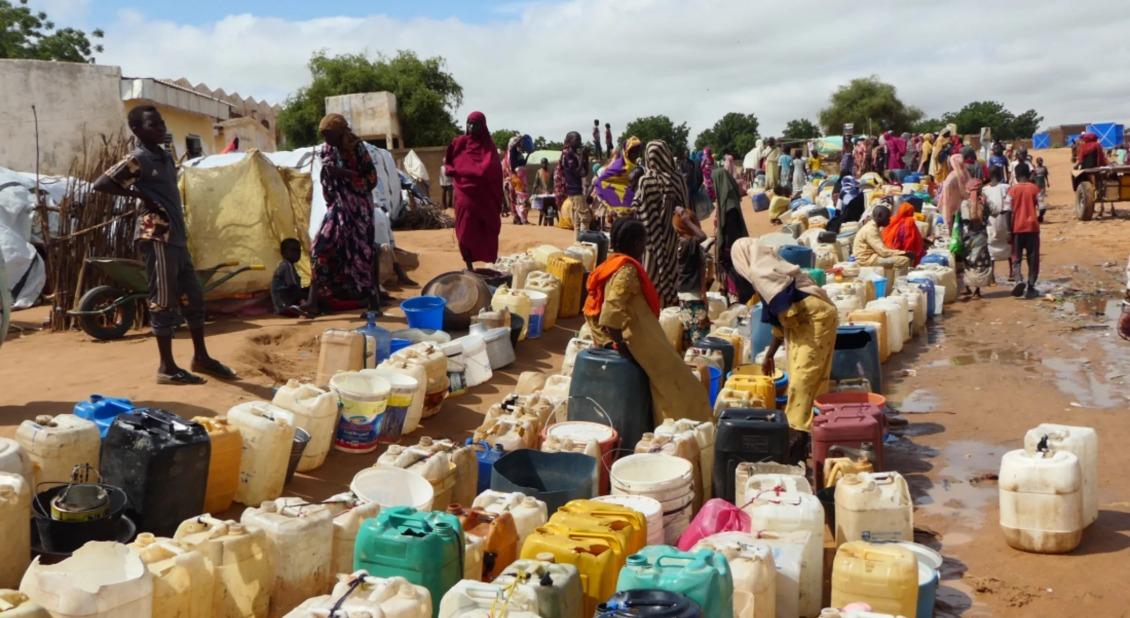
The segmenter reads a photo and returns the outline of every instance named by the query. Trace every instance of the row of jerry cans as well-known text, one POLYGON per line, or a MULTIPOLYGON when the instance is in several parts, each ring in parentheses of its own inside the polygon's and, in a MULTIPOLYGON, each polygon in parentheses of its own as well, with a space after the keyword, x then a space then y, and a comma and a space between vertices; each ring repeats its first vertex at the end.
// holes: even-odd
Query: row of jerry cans
POLYGON ((86 591, 97 590, 96 615, 103 609, 111 615, 148 615, 143 613, 114 614, 126 607, 142 607, 146 603, 142 589, 150 590, 152 608, 161 608, 159 615, 198 617, 280 616, 311 596, 322 594, 330 585, 333 574, 352 571, 354 542, 363 520, 376 516, 380 505, 359 502, 350 494, 342 494, 319 504, 308 504, 297 498, 284 498, 244 510, 240 522, 220 520, 204 514, 181 522, 170 538, 142 532, 130 546, 112 543, 90 542, 58 565, 42 565, 36 560, 25 574, 20 588, 58 615, 83 615, 65 609, 74 604, 87 604, 86 591))
POLYGON ((434 492, 432 504, 439 508, 451 503, 470 504, 475 498, 480 477, 474 448, 469 445, 460 445, 451 440, 433 438, 429 436, 423 436, 416 445, 409 446, 391 445, 378 458, 375 467, 400 468, 416 472, 431 483, 434 492))

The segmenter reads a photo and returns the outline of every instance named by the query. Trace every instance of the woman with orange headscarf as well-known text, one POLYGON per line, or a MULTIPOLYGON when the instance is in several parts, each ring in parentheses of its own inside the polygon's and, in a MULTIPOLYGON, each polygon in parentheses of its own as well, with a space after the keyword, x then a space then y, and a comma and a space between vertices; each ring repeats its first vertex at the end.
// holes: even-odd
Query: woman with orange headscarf
POLYGON ((886 228, 883 229, 882 234, 885 245, 893 249, 904 251, 911 259, 911 264, 916 265, 925 253, 925 244, 916 222, 915 210, 910 202, 903 201, 895 212, 886 228))
POLYGON ((584 315, 596 346, 615 349, 639 365, 649 377, 653 420, 657 425, 667 418, 691 418, 698 421, 709 421, 713 418, 705 386, 695 378, 680 356, 668 342, 658 321, 661 304, 660 294, 640 262, 647 250, 648 238, 647 231, 642 222, 635 218, 626 217, 615 220, 610 234, 613 253, 591 273, 587 283, 588 293, 584 308, 584 315))

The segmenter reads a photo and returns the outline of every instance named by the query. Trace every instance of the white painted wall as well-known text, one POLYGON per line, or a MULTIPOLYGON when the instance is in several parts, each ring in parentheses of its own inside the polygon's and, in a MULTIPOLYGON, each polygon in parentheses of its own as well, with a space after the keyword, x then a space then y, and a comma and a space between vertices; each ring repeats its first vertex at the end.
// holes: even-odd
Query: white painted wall
POLYGON ((84 139, 91 145, 101 142, 101 135, 111 136, 124 129, 124 116, 120 90, 121 72, 119 67, 48 61, 0 59, 0 166, 19 171, 35 171, 35 131, 31 106, 35 104, 39 120, 40 169, 43 174, 65 174, 76 156, 82 153, 84 139))

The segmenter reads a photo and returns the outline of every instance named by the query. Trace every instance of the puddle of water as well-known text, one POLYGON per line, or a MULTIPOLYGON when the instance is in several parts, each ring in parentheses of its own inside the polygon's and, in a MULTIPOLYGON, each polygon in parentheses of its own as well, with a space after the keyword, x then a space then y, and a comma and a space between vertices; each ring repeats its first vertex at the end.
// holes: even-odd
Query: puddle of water
MULTIPOLYGON (((984 524, 986 508, 998 497, 996 482, 977 480, 989 475, 994 475, 999 471, 1000 459, 1006 449, 975 441, 954 441, 942 449, 944 465, 939 472, 937 480, 916 503, 923 512, 940 515, 968 529, 978 529, 984 524)), ((947 546, 958 545, 969 542, 971 537, 948 533, 941 541, 947 546)))
POLYGON ((940 343, 945 339, 945 334, 944 329, 940 320, 929 322, 926 327, 927 343, 932 345, 940 343))
POLYGON ((1045 358, 1042 362, 1044 366, 1052 370, 1057 388, 1076 402, 1086 407, 1099 408, 1113 407, 1125 403, 1125 396, 1116 390, 1113 385, 1100 379, 1098 373, 1086 359, 1045 358))
POLYGON ((925 366, 930 367, 964 366, 978 364, 991 364, 1030 367, 1039 360, 1036 353, 1026 350, 1011 348, 983 348, 943 359, 935 360, 925 366))
POLYGON ((1062 312, 1087 317, 1099 317, 1109 319, 1116 319, 1120 311, 1120 300, 1111 297, 1104 293, 1098 292, 1089 292, 1072 296, 1065 300, 1062 306, 1062 312))
POLYGON ((909 394, 900 405, 898 409, 903 413, 919 414, 933 412, 937 409, 939 402, 938 397, 931 391, 924 389, 916 389, 909 394))

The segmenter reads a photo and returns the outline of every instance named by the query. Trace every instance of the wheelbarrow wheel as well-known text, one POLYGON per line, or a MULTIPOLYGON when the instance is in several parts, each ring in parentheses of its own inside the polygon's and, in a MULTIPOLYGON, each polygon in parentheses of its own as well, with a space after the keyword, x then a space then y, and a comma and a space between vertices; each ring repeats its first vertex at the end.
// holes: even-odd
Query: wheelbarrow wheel
POLYGON ((1076 193, 1076 210, 1077 218, 1082 221, 1090 221, 1093 217, 1096 198, 1094 186, 1090 181, 1084 181, 1079 183, 1076 193))
MULTIPOLYGON (((83 331, 96 339, 105 340, 112 340, 122 338, 134 324, 134 303, 130 302, 121 305, 111 310, 95 315, 80 315, 80 321, 83 331)), ((121 290, 108 285, 104 285, 93 288, 85 293, 80 300, 79 309, 83 312, 100 312, 111 305, 124 294, 121 290)))

